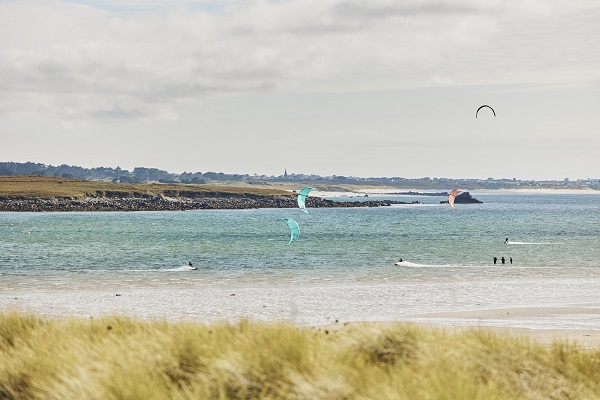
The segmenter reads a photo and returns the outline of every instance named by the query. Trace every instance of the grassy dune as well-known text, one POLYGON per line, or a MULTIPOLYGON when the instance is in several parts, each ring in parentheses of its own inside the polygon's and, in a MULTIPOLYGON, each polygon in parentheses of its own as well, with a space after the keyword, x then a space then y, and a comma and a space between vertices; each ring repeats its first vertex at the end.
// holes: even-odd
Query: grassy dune
POLYGON ((206 185, 136 184, 118 184, 106 182, 87 181, 65 178, 37 176, 31 175, 19 175, 17 176, 0 176, 0 198, 17 198, 78 197, 90 196, 125 197, 155 196, 160 195, 177 197, 182 196, 188 197, 244 194, 270 196, 277 195, 289 195, 290 193, 283 190, 247 187, 206 185))
POLYGON ((159 321, 146 322, 119 316, 96 319, 65 319, 53 320, 16 312, 0 313, 0 399, 368 399, 585 399, 600 398, 600 349, 586 350, 574 344, 559 342, 543 347, 527 339, 476 329, 453 332, 404 324, 353 324, 334 330, 295 327, 289 325, 248 323, 200 325, 159 321))

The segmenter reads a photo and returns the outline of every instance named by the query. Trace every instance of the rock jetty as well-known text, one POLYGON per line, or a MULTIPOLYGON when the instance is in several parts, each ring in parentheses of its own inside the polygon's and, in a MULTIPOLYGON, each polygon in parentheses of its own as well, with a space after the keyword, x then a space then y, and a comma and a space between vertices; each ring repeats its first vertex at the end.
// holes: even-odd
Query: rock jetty
MULTIPOLYGON (((472 195, 468 192, 463 192, 456 196, 455 201, 454 199, 455 204, 460 204, 479 203, 483 203, 483 202, 471 196, 472 195)), ((448 204, 448 203, 447 199, 446 201, 441 201, 440 204, 448 204)))
MULTIPOLYGON (((211 196, 203 197, 170 197, 164 196, 142 197, 101 197, 65 198, 61 197, 39 198, 0 198, 0 211, 21 212, 72 212, 127 211, 176 211, 210 209, 241 209, 264 208, 297 208, 297 201, 295 196, 269 196, 247 195, 242 194, 216 197, 211 196)), ((307 199, 307 207, 312 208, 337 207, 372 207, 389 206, 393 204, 418 204, 418 202, 409 203, 393 201, 352 201, 340 202, 314 197, 307 199)))

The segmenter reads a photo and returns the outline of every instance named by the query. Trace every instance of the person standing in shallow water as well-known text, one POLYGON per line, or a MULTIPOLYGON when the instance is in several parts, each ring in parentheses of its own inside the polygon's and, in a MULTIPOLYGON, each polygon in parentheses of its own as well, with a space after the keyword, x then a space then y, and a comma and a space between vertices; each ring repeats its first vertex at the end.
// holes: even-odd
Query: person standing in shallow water
POLYGON ((496 264, 497 262, 497 257, 493 257, 493 263, 496 264))
POLYGON ((513 260, 511 256, 510 258, 510 264, 514 263, 513 262, 513 260))
POLYGON ((501 259, 501 263, 504 264, 505 264, 505 260, 504 255, 501 259))

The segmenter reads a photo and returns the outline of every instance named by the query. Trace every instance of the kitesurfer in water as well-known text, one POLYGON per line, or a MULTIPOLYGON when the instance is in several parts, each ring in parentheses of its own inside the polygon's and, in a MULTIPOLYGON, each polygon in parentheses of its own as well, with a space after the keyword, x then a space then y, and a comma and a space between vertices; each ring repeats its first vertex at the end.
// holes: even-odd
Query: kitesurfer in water
POLYGON ((508 244, 509 239, 507 236, 504 243, 507 244, 508 244))
POLYGON ((399 262, 403 262, 403 259, 401 258, 400 257, 399 262))
POLYGON ((192 262, 189 262, 188 264, 190 268, 191 266, 192 270, 197 270, 197 269, 195 266, 194 268, 192 262))

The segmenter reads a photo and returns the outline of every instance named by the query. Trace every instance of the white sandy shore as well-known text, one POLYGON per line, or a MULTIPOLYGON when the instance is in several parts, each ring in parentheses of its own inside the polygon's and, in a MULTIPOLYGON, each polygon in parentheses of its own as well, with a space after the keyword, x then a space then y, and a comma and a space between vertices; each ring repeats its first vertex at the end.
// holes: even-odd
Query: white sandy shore
POLYGON ((338 321, 336 328, 345 324, 367 323, 377 325, 398 322, 408 322, 433 326, 445 329, 465 329, 475 327, 495 329, 517 335, 526 335, 541 343, 549 343, 555 340, 566 340, 590 347, 600 347, 600 302, 572 304, 561 306, 539 306, 503 308, 487 308, 468 311, 452 311, 437 313, 419 313, 418 309, 408 312, 389 314, 383 311, 383 303, 392 299, 398 300, 386 309, 400 309, 407 297, 395 292, 376 294, 386 287, 378 286, 377 291, 372 288, 323 286, 308 288, 242 288, 142 289, 122 288, 118 290, 98 290, 36 291, 30 292, 10 291, 0 294, 0 310, 14 309, 33 312, 53 318, 72 317, 85 317, 118 314, 142 318, 165 318, 171 320, 189 320, 201 323, 208 323, 226 320, 234 321, 243 318, 265 322, 285 322, 303 326, 322 326, 338 321))
POLYGON ((591 189, 565 189, 559 188, 555 189, 545 188, 540 188, 538 189, 510 189, 488 190, 477 190, 477 192, 488 193, 520 193, 543 194, 587 194, 596 195, 600 194, 600 191, 591 189))
MULTIPOLYGON (((463 189, 471 191, 469 192, 496 194, 516 193, 527 194, 583 194, 600 195, 600 190, 586 189, 547 188, 530 188, 492 189, 479 189, 469 190, 469 187, 463 189)), ((323 193, 329 196, 351 195, 378 194, 390 194, 411 192, 420 193, 437 193, 447 191, 449 191, 454 188, 426 189, 408 188, 400 189, 393 187, 386 188, 358 188, 353 191, 341 192, 319 192, 315 190, 310 194, 323 193)))
POLYGON ((574 342, 585 347, 600 347, 600 326, 596 329, 535 329, 514 327, 516 320, 527 320, 571 317, 576 318, 588 315, 595 316, 600 315, 600 305, 586 305, 581 307, 536 307, 506 308, 483 310, 436 313, 416 315, 406 319, 410 322, 415 322, 439 327, 457 329, 464 329, 475 326, 484 327, 519 336, 527 336, 542 344, 549 344, 558 340, 563 341, 574 342))
MULTIPOLYGON (((463 325, 443 325, 432 322, 419 322, 418 325, 444 330, 451 332, 458 332, 470 329, 482 329, 489 330, 503 334, 529 339, 543 346, 550 346, 559 343, 567 343, 590 349, 600 349, 600 330, 571 330, 549 329, 534 329, 507 327, 499 327, 471 325, 467 326, 463 325)), ((362 322, 329 324, 320 328, 329 330, 333 332, 340 331, 356 325, 370 325, 377 330, 381 330, 393 324, 405 322, 408 321, 399 321, 393 322, 386 321, 382 322, 362 322)))

